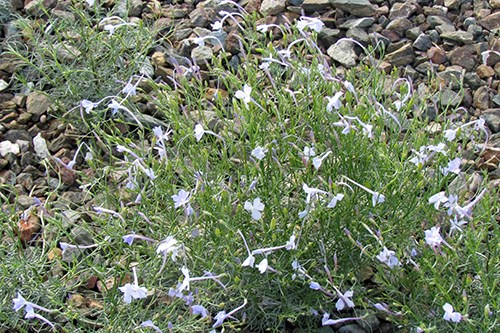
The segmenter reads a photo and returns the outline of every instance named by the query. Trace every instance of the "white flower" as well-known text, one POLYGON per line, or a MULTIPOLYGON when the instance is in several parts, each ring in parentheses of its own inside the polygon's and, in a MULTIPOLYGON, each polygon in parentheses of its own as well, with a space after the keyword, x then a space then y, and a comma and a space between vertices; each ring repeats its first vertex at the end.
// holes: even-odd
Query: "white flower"
POLYGON ((308 146, 304 147, 303 154, 304 159, 307 161, 310 159, 308 158, 314 157, 316 155, 315 148, 313 147, 306 147, 308 146))
POLYGON ((321 166, 323 161, 326 157, 332 153, 331 151, 327 151, 327 152, 320 156, 316 157, 313 158, 313 165, 317 171, 321 166))
POLYGON ((297 22, 297 28, 301 31, 302 31, 307 27, 319 33, 322 29, 324 25, 324 23, 320 20, 321 19, 302 16, 297 22))
POLYGON ((316 290, 321 290, 321 288, 320 284, 314 281, 312 281, 309 286, 311 289, 316 290))
POLYGON ((197 141, 200 141, 205 132, 205 131, 202 125, 200 124, 196 124, 194 129, 195 135, 197 141))
POLYGON ((172 253, 172 260, 175 261, 179 253, 180 247, 181 246, 177 245, 178 241, 173 237, 169 236, 159 244, 156 251, 158 254, 163 253, 161 254, 167 255, 168 253, 172 253))
POLYGON ((159 333, 163 333, 160 329, 160 328, 155 325, 154 324, 151 320, 149 320, 142 322, 140 325, 140 327, 146 327, 151 328, 157 332, 159 333))
POLYGON ((260 219, 262 215, 262 211, 264 210, 265 206, 261 201, 259 197, 258 197, 253 200, 253 204, 248 201, 246 201, 244 205, 244 209, 250 212, 251 212, 252 217, 255 221, 260 219))
POLYGON ((182 268, 181 266, 181 272, 183 273, 184 277, 183 281, 178 288, 177 288, 179 292, 185 290, 189 290, 190 288, 190 275, 189 270, 187 267, 183 266, 182 268))
POLYGON ((461 226, 462 226, 467 224, 467 221, 463 220, 458 221, 457 217, 455 214, 454 219, 450 219, 450 230, 449 232, 451 236, 453 234, 455 230, 457 230, 461 232, 462 230, 461 226))
POLYGON ((337 302, 336 303, 336 307, 338 311, 342 311, 345 307, 352 308, 354 307, 354 304, 351 298, 352 298, 353 294, 353 291, 349 290, 343 294, 339 291, 337 291, 339 298, 337 302))
POLYGON ((440 227, 432 227, 431 229, 427 230, 425 230, 425 239, 427 244, 433 248, 441 246, 440 245, 443 241, 443 239, 440 234, 440 227))
POLYGON ((265 156, 265 155, 268 151, 268 150, 259 146, 258 146, 252 150, 251 155, 259 160, 262 160, 265 156))
POLYGON ((306 199, 306 203, 310 203, 312 200, 317 199, 318 194, 325 195, 329 193, 327 192, 316 188, 312 188, 308 187, 304 182, 303 186, 303 190, 306 192, 307 196, 306 199))
POLYGON ((248 267, 253 267, 255 262, 255 258, 251 253, 245 260, 242 264, 243 267, 250 266, 248 267))
POLYGON ((285 244, 285 248, 288 250, 293 250, 297 248, 297 245, 295 243, 296 237, 297 236, 294 235, 290 236, 289 241, 285 244))
POLYGON ((457 157, 449 162, 447 166, 448 167, 440 167, 440 171, 444 174, 442 175, 446 175, 449 173, 454 173, 458 175, 460 173, 460 169, 461 159, 457 157))
POLYGON ((443 319, 447 321, 451 321, 457 323, 461 321, 462 320, 462 316, 459 312, 455 312, 452 310, 454 310, 452 305, 448 303, 447 302, 444 306, 443 304, 443 309, 445 312, 444 316, 443 314, 443 319))
POLYGON ((147 289, 144 287, 140 287, 137 285, 128 283, 123 286, 124 287, 119 287, 120 291, 124 292, 123 293, 124 301, 129 304, 131 303, 132 299, 137 299, 146 298, 147 296, 147 289))
POLYGON ((329 208, 334 208, 337 204, 340 201, 344 198, 344 194, 343 194, 340 193, 335 195, 327 206, 329 208))
POLYGON ((209 316, 209 313, 207 309, 201 305, 193 305, 192 308, 192 312, 194 315, 198 314, 202 316, 202 318, 205 318, 209 316))
POLYGON ((376 257, 377 259, 391 268, 391 269, 400 265, 398 258, 396 256, 394 251, 389 250, 384 246, 383 250, 376 257))
POLYGON ((185 205, 188 204, 190 199, 191 193, 181 189, 178 193, 177 195, 172 195, 171 198, 173 199, 174 203, 174 208, 177 208, 185 205))
POLYGON ((440 143, 437 145, 431 145, 427 146, 427 148, 429 151, 433 151, 439 153, 440 153, 446 156, 447 154, 446 150, 445 152, 446 146, 444 143, 440 143))
POLYGON ((267 271, 268 267, 268 262, 267 258, 264 258, 258 265, 257 267, 260 273, 262 274, 267 271))
POLYGON ((264 33, 268 31, 268 30, 271 26, 272 25, 265 24, 261 24, 256 26, 256 30, 262 33, 264 33))
POLYGON ((328 103, 326 107, 327 111, 330 112, 335 108, 337 110, 339 110, 341 106, 340 97, 342 96, 342 92, 337 92, 333 97, 327 96, 326 97, 327 101, 328 99, 328 103))
POLYGON ((216 21, 215 23, 211 24, 212 28, 212 30, 216 31, 217 30, 221 30, 223 26, 223 25, 222 21, 216 21))
POLYGON ((448 141, 452 141, 456 138, 457 130, 449 129, 447 130, 445 130, 444 133, 445 139, 448 141))
POLYGON ((430 197, 428 201, 430 205, 431 204, 434 204, 435 209, 439 209, 440 204, 448 201, 448 197, 446 196, 444 191, 442 191, 430 197))
POLYGON ((123 89, 122 88, 122 92, 128 95, 137 95, 136 86, 130 83, 127 83, 123 89))
POLYGON ((345 88, 353 94, 356 95, 356 93, 355 89, 353 85, 350 81, 344 81, 343 84, 345 88))
POLYGON ((251 101, 251 93, 252 89, 249 85, 245 84, 243 88, 243 90, 240 90, 236 91, 235 96, 236 98, 241 99, 242 99, 246 107, 251 101))
POLYGON ((372 205, 375 206, 379 203, 381 203, 385 202, 385 198, 386 199, 384 195, 378 192, 375 192, 375 190, 372 194, 372 205))
POLYGON ((83 108, 84 108, 86 113, 89 114, 95 106, 97 106, 98 105, 88 100, 83 99, 80 103, 83 108))

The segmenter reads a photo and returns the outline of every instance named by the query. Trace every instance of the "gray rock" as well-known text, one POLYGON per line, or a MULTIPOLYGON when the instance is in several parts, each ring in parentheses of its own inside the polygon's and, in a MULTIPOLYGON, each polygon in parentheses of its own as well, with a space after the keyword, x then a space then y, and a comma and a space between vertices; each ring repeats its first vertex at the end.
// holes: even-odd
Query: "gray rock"
POLYGON ((353 43, 349 41, 341 41, 332 45, 328 48, 327 53, 332 59, 347 67, 354 67, 356 64, 356 59, 357 57, 354 48, 353 43))
POLYGON ((389 19, 392 20, 396 18, 407 18, 411 16, 416 10, 416 6, 408 2, 398 2, 393 4, 390 10, 389 15, 389 19))
POLYGON ((374 23, 375 19, 371 17, 363 17, 365 18, 354 19, 348 20, 339 26, 339 28, 344 29, 348 29, 357 27, 358 28, 366 28, 370 27, 374 23))
POLYGON ((45 95, 41 93, 37 92, 33 92, 28 95, 26 103, 27 112, 32 113, 32 119, 34 122, 38 121, 40 116, 45 113, 46 113, 50 106, 51 106, 51 102, 49 98, 45 95))
POLYGON ((68 43, 63 42, 55 45, 54 46, 58 60, 62 62, 71 62, 80 57, 81 56, 81 52, 74 46, 73 46, 68 43))
POLYGON ((7 140, 13 143, 15 143, 19 141, 19 140, 26 141, 30 141, 32 140, 31 136, 28 131, 24 130, 11 129, 6 132, 3 137, 4 140, 7 140))
POLYGON ((486 124, 492 132, 492 133, 496 133, 500 132, 500 109, 489 109, 481 113, 481 117, 484 118, 486 124))
POLYGON ((479 88, 481 86, 486 85, 486 82, 481 79, 477 73, 473 72, 469 72, 465 74, 464 79, 465 77, 465 82, 470 88, 475 89, 479 88))
POLYGON ((438 102, 441 106, 446 107, 452 107, 454 108, 459 106, 462 101, 462 96, 448 88, 446 88, 441 91, 437 93, 434 95, 434 99, 437 99, 438 102))
POLYGON ((498 11, 481 19, 478 22, 482 27, 490 31, 492 31, 500 28, 500 11, 498 11))
POLYGON ((361 28, 353 27, 354 28, 350 28, 346 33, 346 37, 351 38, 355 40, 364 44, 368 43, 369 42, 369 38, 367 33, 361 28))
POLYGON ((500 106, 500 94, 496 94, 492 99, 493 104, 496 106, 500 106))
POLYGON ((440 34, 446 33, 455 32, 456 30, 455 26, 452 24, 443 24, 435 27, 435 30, 440 34))
POLYGON ((286 4, 286 0, 263 0, 260 9, 262 13, 269 15, 273 15, 277 14, 281 12, 285 9, 286 4))
POLYGON ((376 12, 374 8, 371 3, 367 0, 329 0, 334 7, 342 10, 357 16, 363 17, 370 16, 374 16, 376 12))
POLYGON ((441 33, 440 37, 445 40, 460 44, 470 44, 474 43, 474 37, 471 33, 463 31, 456 31, 454 32, 449 32, 441 33))
POLYGON ((421 51, 426 51, 432 47, 432 42, 430 38, 430 37, 425 34, 420 34, 420 35, 415 41, 412 45, 413 45, 413 47, 421 51))
POLYGON ((489 108, 489 104, 490 100, 489 96, 488 87, 484 86, 480 86, 474 93, 473 98, 473 106, 481 110, 484 110, 489 108))
POLYGON ((427 17, 427 22, 432 29, 440 25, 453 25, 453 23, 448 19, 446 17, 434 15, 431 15, 427 17))
POLYGON ((476 25, 476 21, 477 22, 475 18, 473 17, 468 17, 464 20, 463 24, 465 29, 466 29, 470 26, 472 25, 476 25))
POLYGON ((444 6, 450 9, 458 9, 460 5, 461 0, 444 0, 444 6))
POLYGON ((201 63, 199 62, 211 61, 211 60, 213 56, 213 52, 211 48, 207 46, 198 46, 192 50, 191 55, 192 59, 196 61, 199 65, 201 63))
POLYGON ((357 324, 349 324, 339 328, 337 331, 339 333, 367 333, 367 331, 357 324))
POLYGON ((392 64, 394 66, 403 66, 411 64, 414 61, 415 57, 413 49, 411 44, 407 44, 395 51, 390 53, 385 56, 385 60, 392 64))
POLYGON ((3 157, 5 157, 9 155, 10 154, 18 155, 20 153, 20 149, 19 144, 15 143, 13 143, 10 141, 4 141, 0 142, 0 155, 3 157))
POLYGON ((357 321, 357 324, 364 329, 369 332, 374 332, 378 330, 380 325, 380 321, 375 314, 375 311, 373 311, 369 309, 365 310, 360 310, 359 312, 359 316, 361 317, 365 317, 361 320, 357 321))
POLYGON ((341 36, 341 31, 338 29, 332 29, 327 27, 323 27, 323 29, 319 32, 318 37, 326 46, 334 44, 341 36))
POLYGON ((376 47, 380 47, 384 46, 386 48, 391 44, 390 40, 386 37, 378 33, 373 33, 369 35, 370 43, 371 41, 372 46, 376 47))
POLYGON ((422 31, 420 27, 414 27, 412 28, 411 28, 406 31, 405 32, 404 36, 414 41, 422 34, 422 31))
POLYGON ((28 3, 27 3, 25 7, 24 8, 25 12, 30 16, 37 17, 39 17, 45 14, 45 10, 49 10, 56 6, 57 4, 57 0, 34 0, 28 3))
POLYGON ((465 69, 467 71, 473 71, 476 65, 476 59, 468 49, 464 47, 459 47, 449 53, 449 60, 452 65, 456 65, 461 67, 465 69))
POLYGON ((215 16, 215 14, 213 10, 209 8, 198 7, 192 11, 189 15, 190 21, 190 25, 196 27, 200 27, 204 28, 208 26, 214 20, 215 16))
POLYGON ((331 6, 330 0, 304 0, 302 4, 302 8, 307 12, 323 12, 328 10, 331 6))
POLYGON ((396 18, 388 24, 386 28, 387 30, 391 30, 397 33, 400 37, 404 36, 406 31, 411 28, 412 28, 413 24, 412 25, 411 21, 406 18, 396 18))
POLYGON ((443 83, 443 86, 445 86, 453 90, 457 90, 463 85, 464 77, 463 72, 460 70, 452 68, 447 68, 447 69, 437 74, 440 83, 443 83))

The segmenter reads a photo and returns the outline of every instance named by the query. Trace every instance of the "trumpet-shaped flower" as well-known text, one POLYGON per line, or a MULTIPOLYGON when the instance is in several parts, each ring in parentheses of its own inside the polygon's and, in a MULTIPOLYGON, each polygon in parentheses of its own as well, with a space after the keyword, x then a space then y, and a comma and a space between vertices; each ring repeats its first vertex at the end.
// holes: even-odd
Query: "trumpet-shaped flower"
POLYGON ((457 158, 454 159, 450 161, 446 167, 440 167, 440 171, 444 174, 442 175, 446 175, 449 173, 453 173, 458 175, 460 173, 460 169, 461 159, 457 157, 457 158))
POLYGON ((339 110, 341 106, 340 97, 341 97, 343 93, 341 92, 337 92, 333 97, 327 96, 326 97, 326 98, 328 101, 326 108, 328 112, 331 112, 333 109, 338 110, 339 110))
POLYGON ((344 198, 344 194, 339 193, 334 196, 327 206, 329 208, 334 208, 337 204, 340 201, 344 198))
POLYGON ((309 203, 314 200, 317 199, 318 195, 327 195, 328 193, 328 192, 315 188, 308 187, 304 182, 303 186, 303 190, 305 191, 307 195, 306 199, 306 203, 309 203))
POLYGON ((332 153, 331 151, 327 151, 327 152, 320 156, 316 157, 313 158, 313 162, 312 162, 315 169, 317 170, 321 167, 323 160, 327 157, 332 153))
POLYGON ((455 140, 457 133, 458 130, 457 129, 453 130, 454 129, 447 129, 449 130, 445 130, 444 133, 445 138, 447 141, 451 141, 455 140))
POLYGON ((320 290, 322 289, 319 283, 318 283, 314 281, 312 281, 309 286, 311 289, 316 290, 320 290))
POLYGON ((443 239, 440 234, 440 227, 432 227, 431 229, 427 230, 425 230, 425 240, 428 245, 433 248, 439 247, 440 245, 443 241, 443 239))
POLYGON ((436 193, 437 194, 431 196, 428 200, 429 204, 434 204, 435 209, 439 209, 440 204, 443 203, 447 202, 449 200, 444 191, 440 191, 442 192, 436 193))
POLYGON ((297 28, 301 31, 303 31, 306 27, 315 31, 318 33, 321 31, 324 26, 324 24, 320 19, 311 17, 301 16, 299 20, 297 22, 297 28))
POLYGON ((155 331, 159 333, 163 333, 160 328, 155 325, 154 324, 151 320, 149 320, 142 322, 140 325, 140 327, 144 327, 151 328, 155 331))
POLYGON ((250 85, 245 84, 242 90, 240 90, 236 91, 235 96, 238 99, 244 100, 243 101, 246 107, 251 101, 251 95, 252 87, 248 86, 250 85))
POLYGON ((169 236, 159 244, 156 251, 158 254, 162 253, 165 257, 168 253, 172 253, 172 259, 175 263, 176 258, 179 254, 180 249, 180 245, 178 245, 178 241, 173 237, 169 236))
POLYGON ((231 317, 232 315, 246 306, 247 302, 247 300, 245 299, 243 304, 240 306, 227 313, 224 310, 217 313, 218 314, 214 317, 215 321, 215 322, 212 327, 214 328, 220 326, 226 319, 231 317))
POLYGON ((452 305, 448 303, 445 303, 445 305, 443 305, 443 309, 445 312, 443 316, 443 319, 447 321, 451 321, 457 323, 461 321, 462 320, 462 316, 459 312, 455 312, 452 305))
POLYGON ((209 316, 209 312, 208 311, 204 306, 200 305, 194 305, 191 307, 193 315, 201 315, 203 319, 209 316))
POLYGON ((205 131, 202 125, 200 124, 196 124, 194 129, 196 141, 200 141, 202 137, 205 133, 205 131))
POLYGON ((251 155, 256 158, 256 159, 261 160, 265 157, 265 155, 268 151, 268 149, 258 146, 252 150, 251 155))
POLYGON ((259 197, 258 197, 253 200, 253 204, 248 201, 246 201, 244 205, 244 209, 250 212, 254 220, 259 220, 262 216, 262 211, 264 210, 265 206, 261 201, 259 197))
POLYGON ((266 258, 264 258, 258 265, 257 267, 260 273, 262 274, 267 271, 269 267, 268 263, 268 259, 266 258))
POLYGON ((144 287, 139 287, 138 282, 136 270, 135 266, 134 268, 133 266, 134 284, 128 283, 123 286, 118 288, 119 290, 123 292, 124 301, 129 304, 131 303, 132 299, 139 299, 146 298, 147 296, 147 289, 144 287))
POLYGON ((339 291, 337 291, 337 293, 339 297, 338 301, 336 303, 336 307, 338 311, 340 311, 347 307, 349 308, 353 308, 354 304, 352 300, 353 292, 354 291, 350 290, 344 293, 344 294, 339 291))
POLYGON ((303 157, 307 162, 309 159, 310 158, 316 156, 315 148, 313 147, 309 147, 305 146, 303 152, 303 157))
POLYGON ((391 269, 400 265, 399 261, 394 251, 389 250, 384 246, 383 250, 376 256, 377 259, 388 266, 391 269))
POLYGON ((191 193, 181 189, 176 195, 172 195, 171 198, 173 199, 174 203, 174 208, 177 208, 185 205, 189 203, 191 195, 191 193))

